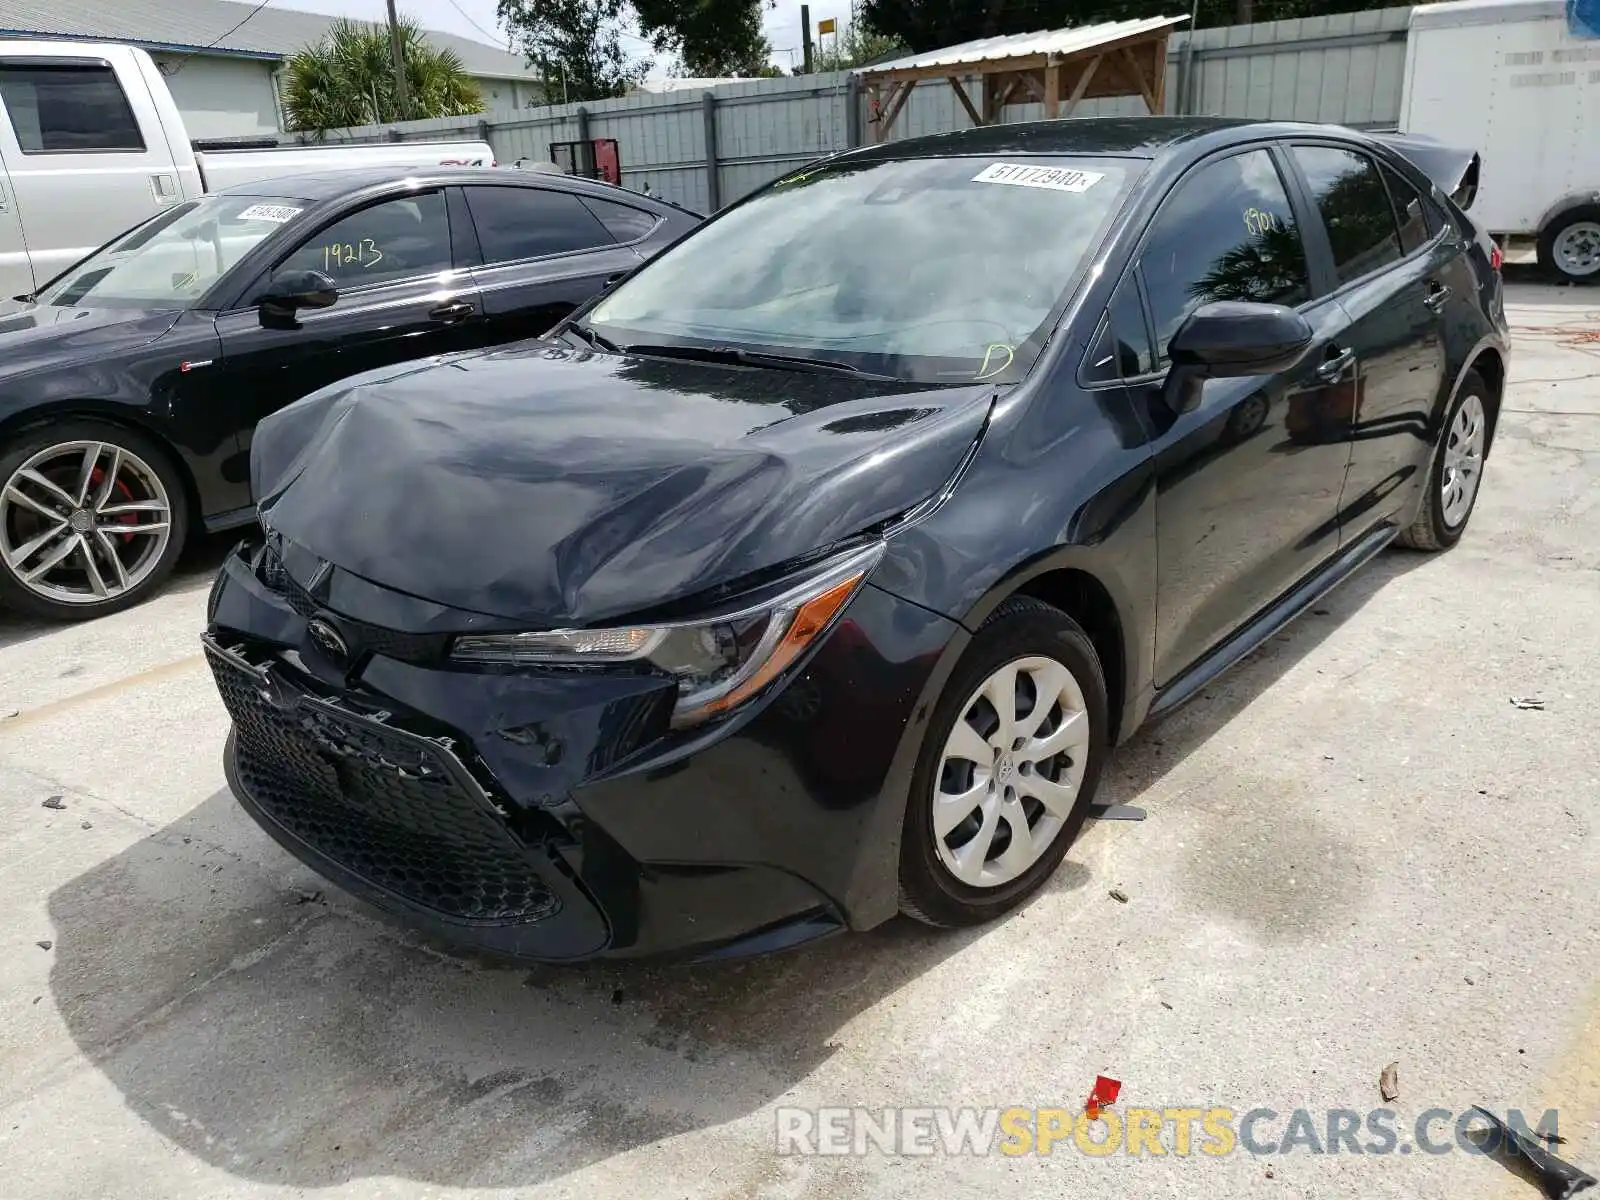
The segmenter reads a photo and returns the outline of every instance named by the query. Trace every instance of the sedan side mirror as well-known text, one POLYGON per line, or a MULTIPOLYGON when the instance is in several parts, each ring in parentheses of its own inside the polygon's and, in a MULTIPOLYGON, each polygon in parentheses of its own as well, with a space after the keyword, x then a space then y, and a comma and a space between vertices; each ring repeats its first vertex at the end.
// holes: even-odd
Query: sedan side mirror
POLYGON ((324 273, 312 270, 286 272, 274 278, 259 299, 260 318, 263 327, 289 329, 298 328, 297 311, 302 308, 328 308, 337 302, 339 294, 335 281, 324 273))
POLYGON ((1200 306, 1181 325, 1168 344, 1172 365, 1164 387, 1164 396, 1175 413, 1189 412, 1199 404, 1202 382, 1207 378, 1241 377, 1273 373, 1287 369, 1300 358, 1313 339, 1313 331, 1303 316, 1282 305, 1237 301, 1215 301, 1200 306))

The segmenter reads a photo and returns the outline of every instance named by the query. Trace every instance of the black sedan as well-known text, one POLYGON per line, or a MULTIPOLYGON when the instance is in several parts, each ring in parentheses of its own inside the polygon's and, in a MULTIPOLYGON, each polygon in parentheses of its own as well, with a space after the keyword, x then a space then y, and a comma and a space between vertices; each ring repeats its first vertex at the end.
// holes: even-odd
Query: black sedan
POLYGON ((240 804, 290 851, 347 889, 465 947, 531 958, 748 953, 906 914, 940 926, 972 925, 1010 910, 1044 884, 1089 814, 1108 749, 1198 690, 1390 543, 1439 551, 1461 538, 1478 492, 1507 373, 1498 255, 1443 190, 1410 160, 1361 134, 1321 126, 1143 118, 986 129, 849 152, 790 175, 716 218, 541 341, 325 388, 262 425, 252 463, 266 539, 229 557, 211 598, 205 647, 233 721, 225 765, 240 804))
POLYGON ((0 319, 0 603, 49 619, 94 617, 137 603, 169 574, 191 529, 224 529, 255 517, 247 465, 252 432, 259 419, 326 384, 376 367, 539 335, 698 222, 694 214, 621 189, 547 174, 455 169, 400 176, 386 168, 287 178, 247 185, 173 207, 96 251, 0 319))

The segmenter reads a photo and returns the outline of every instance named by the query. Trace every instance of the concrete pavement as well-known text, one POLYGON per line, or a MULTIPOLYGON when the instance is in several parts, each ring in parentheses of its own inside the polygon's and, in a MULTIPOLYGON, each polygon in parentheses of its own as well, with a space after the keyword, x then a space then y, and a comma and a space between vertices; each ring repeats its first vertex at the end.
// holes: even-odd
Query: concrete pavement
POLYGON ((1400 1141, 1427 1108, 1560 1109, 1562 1155, 1600 1175, 1600 351, 1600 291, 1513 286, 1514 375, 1473 526, 1457 550, 1435 557, 1391 551, 1196 701, 1115 755, 1106 785, 1113 798, 1148 806, 1148 822, 1091 826, 1044 895, 1002 924, 952 936, 901 923, 776 959, 712 968, 495 969, 443 956, 324 885, 258 832, 227 796, 218 759, 227 723, 195 644, 216 547, 157 602, 87 626, 51 629, 0 620, 0 1197, 15 1200, 331 1197, 812 1197, 1013 1196, 1532 1197, 1538 1193, 1494 1162, 1468 1153, 1151 1155, 1095 1158, 1064 1142, 1049 1155, 778 1156, 778 1106, 1080 1106, 1098 1072, 1123 1081, 1119 1106, 1272 1108, 1257 1140, 1281 1139, 1291 1110, 1377 1109, 1379 1070, 1398 1062, 1400 1141), (1539 697, 1543 711, 1514 708, 1509 697, 1539 697))

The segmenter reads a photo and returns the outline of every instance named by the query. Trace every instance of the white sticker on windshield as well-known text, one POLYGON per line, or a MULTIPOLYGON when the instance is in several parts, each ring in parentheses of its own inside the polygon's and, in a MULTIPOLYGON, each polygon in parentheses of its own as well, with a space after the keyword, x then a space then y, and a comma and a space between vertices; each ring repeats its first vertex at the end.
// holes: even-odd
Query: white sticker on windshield
POLYGON ((289 206, 262 204, 254 204, 239 212, 238 219, 243 221, 256 220, 278 223, 285 223, 301 212, 302 208, 289 206))
POLYGON ((1078 193, 1083 193, 1105 178, 1105 174, 1066 168, 1010 163, 994 163, 973 178, 972 182, 1002 184, 1078 193))

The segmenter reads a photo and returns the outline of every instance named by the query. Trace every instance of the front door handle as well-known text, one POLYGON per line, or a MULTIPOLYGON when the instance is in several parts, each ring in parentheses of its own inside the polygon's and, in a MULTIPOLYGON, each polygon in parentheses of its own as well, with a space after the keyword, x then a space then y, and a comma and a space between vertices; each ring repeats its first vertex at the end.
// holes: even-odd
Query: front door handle
POLYGON ((471 316, 475 310, 473 305, 464 301, 457 301, 441 305, 431 310, 428 315, 431 320, 449 324, 457 323, 471 316))
POLYGON ((1328 355, 1316 369, 1317 376, 1325 382, 1332 383, 1338 380, 1355 360, 1355 352, 1353 348, 1340 348, 1330 345, 1328 355))
POLYGON ((1449 286, 1437 283, 1431 283, 1428 288, 1424 303, 1430 310, 1436 313, 1441 310, 1451 295, 1451 290, 1449 286))

